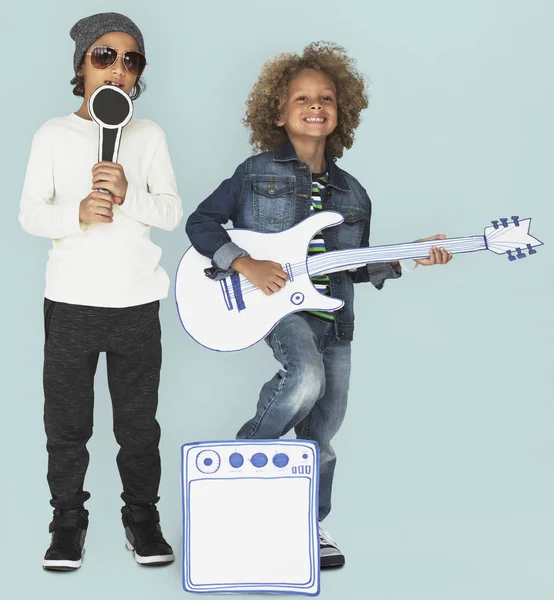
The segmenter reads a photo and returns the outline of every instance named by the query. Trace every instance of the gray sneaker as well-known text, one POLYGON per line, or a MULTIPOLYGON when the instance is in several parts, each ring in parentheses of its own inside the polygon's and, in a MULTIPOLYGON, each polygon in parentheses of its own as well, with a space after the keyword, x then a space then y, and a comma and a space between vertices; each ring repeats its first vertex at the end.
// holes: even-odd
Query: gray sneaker
POLYGON ((327 532, 320 525, 319 528, 320 550, 320 568, 324 568, 339 567, 345 565, 345 558, 335 542, 331 538, 327 532))
POLYGON ((84 543, 88 526, 88 511, 82 508, 64 510, 54 509, 53 519, 49 527, 51 535, 51 544, 45 554, 42 565, 44 569, 50 570, 69 571, 77 569, 81 567, 84 550, 84 543))
POLYGON ((142 506, 138 505, 126 505, 121 509, 123 524, 125 528, 126 540, 126 547, 133 552, 136 563, 149 566, 168 564, 175 560, 172 548, 166 541, 163 536, 159 521, 159 514, 155 505, 142 506))

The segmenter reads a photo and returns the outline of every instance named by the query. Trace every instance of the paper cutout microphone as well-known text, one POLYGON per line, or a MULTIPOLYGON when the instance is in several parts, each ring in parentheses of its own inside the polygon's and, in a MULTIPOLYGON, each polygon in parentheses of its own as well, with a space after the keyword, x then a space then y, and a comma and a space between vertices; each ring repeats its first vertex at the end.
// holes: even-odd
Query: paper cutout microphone
MULTIPOLYGON (((129 123, 133 114, 133 104, 131 98, 122 90, 112 85, 102 85, 90 97, 88 104, 88 110, 91 117, 99 126, 98 156, 98 162, 104 161, 117 162, 123 127, 129 123)), ((109 191, 101 188, 97 190, 109 194, 109 191)))

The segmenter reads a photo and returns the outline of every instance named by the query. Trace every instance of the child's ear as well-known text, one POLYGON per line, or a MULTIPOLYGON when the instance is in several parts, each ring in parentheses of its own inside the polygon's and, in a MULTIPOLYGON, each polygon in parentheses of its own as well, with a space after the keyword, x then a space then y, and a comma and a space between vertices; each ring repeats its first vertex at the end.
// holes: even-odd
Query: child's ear
POLYGON ((285 121, 281 118, 283 117, 279 117, 279 119, 276 119, 274 122, 274 124, 278 127, 283 127, 285 123, 285 121))

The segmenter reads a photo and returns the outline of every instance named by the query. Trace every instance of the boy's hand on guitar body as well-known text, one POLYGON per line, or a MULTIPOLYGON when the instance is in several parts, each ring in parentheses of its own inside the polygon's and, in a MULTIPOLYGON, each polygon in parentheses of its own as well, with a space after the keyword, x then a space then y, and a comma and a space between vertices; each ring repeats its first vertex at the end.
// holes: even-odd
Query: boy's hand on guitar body
POLYGON ((115 163, 107 161, 103 161, 96 164, 92 169, 93 177, 93 189, 104 189, 110 192, 113 196, 115 204, 120 205, 124 202, 128 184, 123 167, 119 163, 115 163))
POLYGON ((250 257, 241 257, 234 260, 231 265, 232 268, 243 275, 254 285, 261 290, 267 295, 270 295, 284 287, 289 278, 288 274, 284 271, 279 263, 267 260, 257 260, 250 257))
POLYGON ((92 191, 86 198, 81 201, 79 209, 79 219, 81 223, 89 224, 94 222, 109 223, 113 222, 113 197, 111 194, 97 191, 92 191))
MULTIPOLYGON (((440 248, 433 246, 431 250, 428 258, 420 259, 414 259, 416 263, 418 263, 424 266, 429 266, 441 264, 441 265, 446 264, 452 260, 454 254, 447 252, 444 248, 440 248)), ((419 242, 437 240, 443 240, 447 237, 443 234, 438 234, 430 237, 417 240, 414 241, 419 242)))

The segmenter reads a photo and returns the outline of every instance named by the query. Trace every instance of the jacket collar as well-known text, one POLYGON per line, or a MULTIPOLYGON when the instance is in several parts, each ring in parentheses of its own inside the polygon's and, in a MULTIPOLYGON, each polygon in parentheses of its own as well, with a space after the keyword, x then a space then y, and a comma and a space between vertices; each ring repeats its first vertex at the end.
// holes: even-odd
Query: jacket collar
MULTIPOLYGON (((342 170, 336 165, 335 159, 326 153, 326 160, 329 173, 329 181, 327 185, 331 186, 342 191, 349 192, 351 190, 347 183, 342 170)), ((285 162, 294 161, 301 162, 297 155, 293 145, 288 139, 287 141, 274 149, 273 154, 273 160, 277 162, 285 162)))

